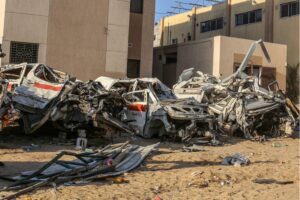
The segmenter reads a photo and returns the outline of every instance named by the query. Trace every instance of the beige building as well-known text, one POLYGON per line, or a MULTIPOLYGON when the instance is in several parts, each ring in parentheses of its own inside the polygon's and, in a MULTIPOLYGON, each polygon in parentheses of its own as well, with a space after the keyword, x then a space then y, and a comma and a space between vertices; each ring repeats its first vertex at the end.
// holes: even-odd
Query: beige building
POLYGON ((152 76, 152 61, 155 0, 90 0, 86 1, 78 0, 0 0, 0 41, 3 51, 7 56, 1 59, 0 64, 27 62, 37 62, 46 64, 74 75, 83 80, 93 79, 101 75, 119 77, 130 76, 128 77, 147 76, 152 76))
POLYGON ((157 46, 163 46, 208 38, 220 35, 255 40, 262 39, 268 42, 283 44, 287 45, 287 63, 293 65, 299 63, 299 0, 225 0, 224 2, 211 6, 194 8, 190 11, 163 18, 159 23, 160 33, 156 33, 155 37, 159 39, 157 46))
MULTIPOLYGON (((172 45, 156 47, 154 51, 153 76, 154 76, 160 79, 170 87, 176 82, 178 77, 182 72, 185 69, 193 67, 205 73, 209 73, 221 78, 225 78, 233 73, 242 61, 250 46, 254 41, 252 40, 222 36, 216 36, 210 38, 172 45)), ((278 80, 280 88, 286 88, 286 68, 285 70, 286 62, 287 46, 285 45, 270 43, 265 43, 267 49, 271 59, 270 64, 266 59, 260 47, 257 47, 248 65, 247 72, 250 75, 257 75, 260 80, 260 84, 265 87, 276 79, 278 80)))

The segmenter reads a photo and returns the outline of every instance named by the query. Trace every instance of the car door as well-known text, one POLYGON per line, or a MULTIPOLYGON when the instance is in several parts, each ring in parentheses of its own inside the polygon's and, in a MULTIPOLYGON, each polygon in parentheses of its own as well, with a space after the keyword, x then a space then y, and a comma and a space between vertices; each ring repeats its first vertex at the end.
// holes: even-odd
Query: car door
POLYGON ((137 130, 140 134, 142 134, 144 129, 145 124, 151 114, 151 113, 148 112, 152 109, 148 109, 153 105, 154 101, 154 97, 153 94, 151 94, 150 90, 146 89, 147 90, 143 90, 131 92, 127 93, 124 97, 126 102, 127 102, 127 107, 125 112, 126 114, 127 120, 130 126, 137 130))
POLYGON ((31 68, 30 67, 32 66, 28 66, 27 63, 22 63, 18 65, 9 65, 2 68, 1 71, 2 78, 8 81, 7 90, 9 92, 13 92, 15 88, 19 86, 22 82, 25 75, 31 68))

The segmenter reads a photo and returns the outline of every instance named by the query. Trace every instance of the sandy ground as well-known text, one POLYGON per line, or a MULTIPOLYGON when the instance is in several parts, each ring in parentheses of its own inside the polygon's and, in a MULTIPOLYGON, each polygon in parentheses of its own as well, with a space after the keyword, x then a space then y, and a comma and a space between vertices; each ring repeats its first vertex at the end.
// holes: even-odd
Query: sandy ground
MULTIPOLYGON (((273 139, 264 143, 258 143, 236 138, 227 138, 224 146, 217 147, 205 146, 201 152, 183 152, 181 149, 182 145, 174 143, 162 143, 158 152, 156 152, 147 159, 141 167, 125 175, 126 180, 130 183, 114 184, 110 181, 104 181, 72 186, 59 186, 56 190, 52 188, 43 188, 18 198, 30 200, 37 199, 43 200, 52 199, 68 199, 88 200, 101 199, 114 200, 129 199, 150 200, 155 199, 156 195, 165 200, 180 199, 184 200, 191 199, 279 199, 287 200, 299 199, 299 139, 285 138, 281 138, 273 139), (231 155, 238 152, 244 154, 249 157, 251 161, 250 165, 241 167, 229 166, 224 166, 220 164, 222 160, 225 156, 231 155), (280 180, 285 180, 294 181, 294 183, 285 185, 273 184, 258 184, 251 181, 257 178, 270 178, 280 180)), ((61 150, 70 149, 75 148, 70 145, 57 145, 49 144, 49 138, 44 139, 40 137, 25 137, 20 135, 8 136, 0 136, 0 160, 5 166, 0 167, 0 175, 14 174, 23 171, 36 169, 44 164, 61 150), (31 143, 38 144, 40 147, 28 152, 24 151, 21 147, 25 145, 30 145, 31 143)), ((152 144, 158 140, 148 140, 138 139, 134 142, 143 145, 152 144)), ((0 181, 0 187, 8 185, 8 182, 0 181)), ((0 192, 0 198, 7 193, 0 192)))

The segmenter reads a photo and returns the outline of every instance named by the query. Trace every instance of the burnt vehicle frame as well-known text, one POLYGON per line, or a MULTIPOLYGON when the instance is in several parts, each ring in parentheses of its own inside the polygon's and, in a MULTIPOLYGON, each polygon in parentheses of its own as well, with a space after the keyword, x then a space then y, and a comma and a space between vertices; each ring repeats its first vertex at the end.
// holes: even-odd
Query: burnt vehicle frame
POLYGON ((270 57, 266 48, 262 40, 258 40, 252 44, 242 62, 236 72, 222 80, 211 75, 204 74, 201 72, 196 72, 192 69, 185 70, 182 74, 178 83, 174 85, 173 90, 175 94, 182 98, 188 95, 194 96, 197 101, 204 103, 208 103, 209 111, 218 117, 219 130, 227 133, 234 134, 242 133, 245 138, 259 138, 264 135, 270 136, 291 135, 297 123, 297 119, 299 116, 299 111, 295 105, 286 97, 283 91, 279 89, 278 83, 276 80, 270 83, 266 89, 260 86, 258 77, 254 76, 249 76, 244 73, 248 63, 258 45, 260 45, 266 58, 270 63, 270 57))
POLYGON ((202 137, 208 139, 214 138, 216 132, 214 132, 216 123, 214 116, 207 112, 207 105, 199 103, 193 99, 180 100, 174 95, 171 89, 166 86, 156 78, 119 79, 114 79, 106 77, 100 77, 95 80, 101 82, 107 90, 113 91, 117 90, 121 92, 123 97, 127 103, 127 107, 125 108, 123 121, 125 121, 138 132, 138 134, 145 138, 151 138, 155 136, 166 137, 179 138, 184 142, 188 143, 195 140, 195 138, 202 137))

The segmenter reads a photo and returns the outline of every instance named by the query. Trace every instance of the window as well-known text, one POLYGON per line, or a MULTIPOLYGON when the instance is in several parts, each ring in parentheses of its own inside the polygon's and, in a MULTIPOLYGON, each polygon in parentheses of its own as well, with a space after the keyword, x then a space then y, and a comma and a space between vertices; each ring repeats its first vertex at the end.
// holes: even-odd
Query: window
MULTIPOLYGON (((244 73, 245 73, 250 76, 255 76, 260 77, 261 75, 261 70, 262 66, 258 65, 251 65, 249 63, 244 71, 244 73)), ((237 71, 240 65, 240 63, 234 63, 235 72, 236 71, 237 71)))
POLYGON ((247 24, 248 22, 248 13, 244 13, 243 16, 243 24, 247 24))
POLYGON ((172 39, 172 44, 177 44, 178 43, 178 39, 176 38, 174 39, 172 39))
POLYGON ((262 10, 260 9, 258 10, 256 10, 255 13, 255 22, 259 22, 262 21, 262 10))
POLYGON ((249 23, 254 23, 255 21, 255 11, 253 11, 249 13, 249 23))
POLYGON ((223 27, 223 18, 216 18, 218 19, 208 20, 210 21, 201 22, 201 32, 205 32, 212 31, 220 29, 224 28, 223 27))
POLYGON ((289 16, 289 5, 287 4, 282 4, 281 7, 281 17, 284 17, 289 16))
POLYGON ((256 10, 243 13, 237 14, 236 17, 236 26, 252 23, 254 23, 262 21, 262 10, 260 9, 256 10))
POLYGON ((190 41, 192 40, 192 37, 190 31, 187 36, 187 40, 190 41))
POLYGON ((223 27, 223 18, 218 18, 217 21, 217 28, 215 29, 222 29, 223 27))
POLYGON ((201 22, 201 32, 206 32, 210 31, 211 27, 210 29, 210 21, 205 21, 207 22, 201 22))
POLYGON ((293 1, 295 2, 284 3, 286 4, 281 4, 281 17, 286 17, 290 16, 299 15, 299 1, 293 1))
POLYGON ((39 45, 37 44, 31 43, 15 42, 11 42, 10 53, 10 63, 20 63, 24 62, 31 63, 37 63, 38 61, 38 51, 39 45))
POLYGON ((131 0, 130 11, 130 12, 135 13, 143 13, 143 0, 131 0))
POLYGON ((236 23, 237 27, 238 25, 242 25, 243 23, 243 15, 242 14, 238 14, 237 16, 236 14, 236 23))

